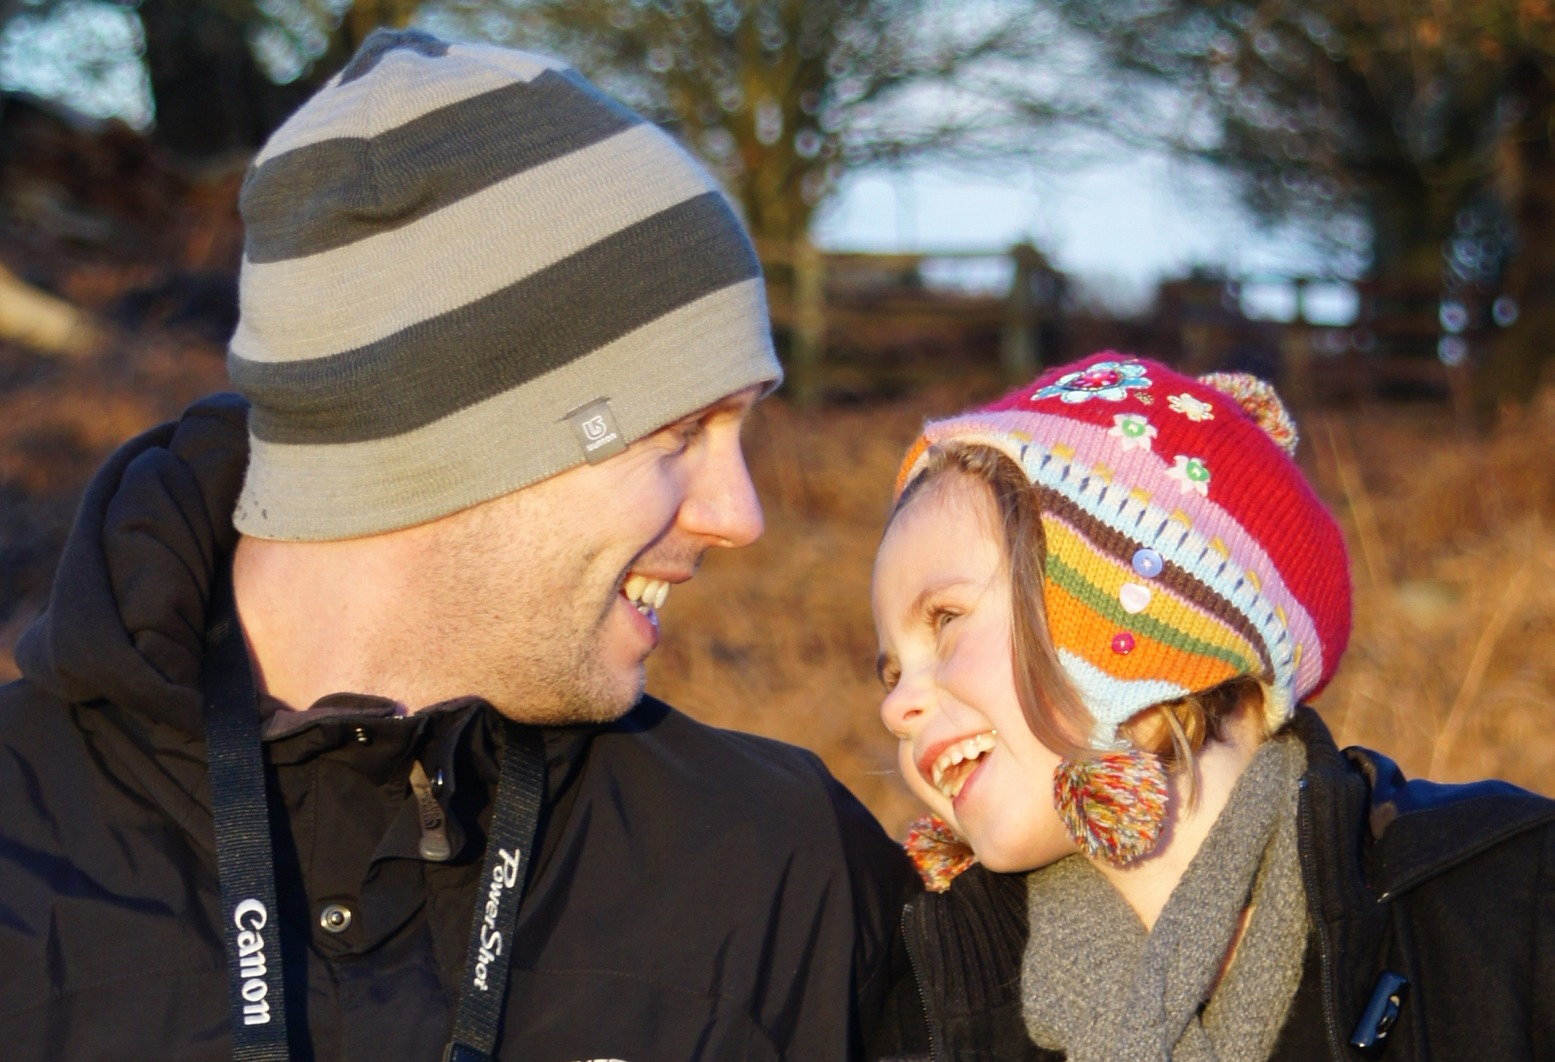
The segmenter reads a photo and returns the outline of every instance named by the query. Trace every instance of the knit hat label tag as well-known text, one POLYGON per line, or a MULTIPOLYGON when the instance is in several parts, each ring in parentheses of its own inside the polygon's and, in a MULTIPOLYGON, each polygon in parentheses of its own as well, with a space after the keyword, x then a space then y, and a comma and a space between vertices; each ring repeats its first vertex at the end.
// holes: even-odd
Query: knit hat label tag
POLYGON ((566 416, 583 451, 585 459, 591 464, 596 464, 624 451, 626 447, 608 400, 601 397, 573 411, 566 416))

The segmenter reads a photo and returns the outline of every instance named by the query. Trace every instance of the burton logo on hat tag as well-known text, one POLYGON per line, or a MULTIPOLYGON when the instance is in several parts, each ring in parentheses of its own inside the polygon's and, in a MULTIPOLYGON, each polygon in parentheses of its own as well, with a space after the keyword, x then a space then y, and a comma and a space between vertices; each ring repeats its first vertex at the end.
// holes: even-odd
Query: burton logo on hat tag
POLYGON ((566 414, 565 418, 570 424, 586 459, 591 464, 600 462, 625 450, 626 446, 607 399, 599 398, 566 414))

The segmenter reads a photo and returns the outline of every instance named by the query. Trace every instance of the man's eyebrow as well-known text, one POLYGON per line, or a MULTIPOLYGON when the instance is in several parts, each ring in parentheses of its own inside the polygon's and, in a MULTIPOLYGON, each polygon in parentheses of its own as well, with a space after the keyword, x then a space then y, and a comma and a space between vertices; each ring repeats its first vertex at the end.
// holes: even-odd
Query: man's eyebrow
POLYGON ((701 417, 721 412, 739 412, 743 414, 751 412, 759 402, 762 391, 756 389, 754 385, 731 393, 691 414, 694 417, 701 417), (750 395, 755 390, 754 398, 747 400, 746 396, 750 395))

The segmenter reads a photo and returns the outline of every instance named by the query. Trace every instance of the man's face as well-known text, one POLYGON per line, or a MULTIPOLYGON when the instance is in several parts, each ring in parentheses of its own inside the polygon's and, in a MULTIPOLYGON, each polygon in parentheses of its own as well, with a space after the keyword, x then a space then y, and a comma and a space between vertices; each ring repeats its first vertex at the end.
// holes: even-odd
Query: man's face
POLYGON ((590 722, 617 718, 634 704, 643 690, 645 659, 658 643, 658 608, 669 585, 689 580, 709 547, 740 547, 755 541, 763 531, 762 513, 744 461, 739 432, 761 390, 753 386, 633 443, 626 451, 599 464, 581 466, 451 517, 428 544, 423 586, 433 601, 435 631, 417 632, 434 648, 436 666, 453 684, 448 695, 480 694, 511 718, 534 723, 590 722))

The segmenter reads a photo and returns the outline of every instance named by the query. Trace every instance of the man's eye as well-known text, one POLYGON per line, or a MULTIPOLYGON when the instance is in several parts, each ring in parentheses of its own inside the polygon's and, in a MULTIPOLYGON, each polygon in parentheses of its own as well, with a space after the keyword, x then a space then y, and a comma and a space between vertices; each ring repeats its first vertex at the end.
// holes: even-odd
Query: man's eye
POLYGON ((668 430, 669 435, 674 447, 678 450, 684 450, 701 435, 704 430, 704 423, 700 419, 672 425, 668 430))

